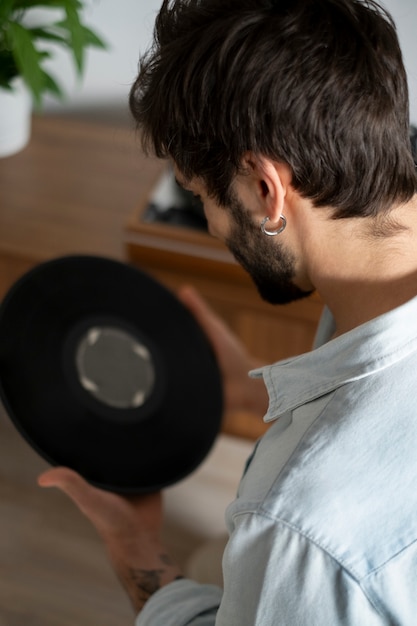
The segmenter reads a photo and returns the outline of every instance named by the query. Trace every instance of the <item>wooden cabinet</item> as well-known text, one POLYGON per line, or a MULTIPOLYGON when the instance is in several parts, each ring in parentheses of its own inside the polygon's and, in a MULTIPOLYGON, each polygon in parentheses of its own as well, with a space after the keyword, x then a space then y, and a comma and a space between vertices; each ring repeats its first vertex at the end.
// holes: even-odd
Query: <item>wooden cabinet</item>
POLYGON ((21 152, 0 160, 0 298, 17 277, 32 266, 42 261, 67 254, 95 254, 122 260, 126 258, 124 242, 125 224, 137 203, 145 202, 148 194, 163 169, 163 164, 155 160, 144 158, 133 130, 121 125, 85 121, 59 115, 36 115, 33 120, 33 132, 29 145, 21 152))

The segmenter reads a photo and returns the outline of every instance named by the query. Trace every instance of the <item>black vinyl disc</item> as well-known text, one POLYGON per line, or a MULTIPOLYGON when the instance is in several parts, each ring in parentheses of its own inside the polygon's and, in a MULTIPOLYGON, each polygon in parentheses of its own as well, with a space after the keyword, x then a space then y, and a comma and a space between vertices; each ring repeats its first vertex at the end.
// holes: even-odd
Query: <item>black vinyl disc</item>
POLYGON ((171 292, 145 273, 127 264, 96 256, 67 256, 40 264, 15 283, 0 306, 0 394, 9 416, 28 443, 50 464, 67 466, 77 471, 92 484, 111 491, 129 494, 150 492, 173 484, 192 472, 206 457, 219 431, 222 412, 222 391, 220 373, 213 353, 206 337, 191 314, 171 292))

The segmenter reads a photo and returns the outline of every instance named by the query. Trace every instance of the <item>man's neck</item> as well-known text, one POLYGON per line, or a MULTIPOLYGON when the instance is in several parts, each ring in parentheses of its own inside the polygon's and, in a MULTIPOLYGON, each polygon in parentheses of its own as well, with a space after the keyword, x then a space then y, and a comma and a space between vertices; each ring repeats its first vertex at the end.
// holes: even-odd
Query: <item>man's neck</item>
POLYGON ((328 228, 334 232, 326 232, 326 239, 329 243, 325 252, 321 253, 315 283, 317 290, 332 312, 336 323, 337 335, 344 333, 401 305, 417 295, 417 197, 413 201, 395 210, 396 219, 402 228, 386 236, 372 236, 366 222, 359 218, 352 220, 350 226, 344 229, 348 224, 338 224, 335 220, 328 228))
POLYGON ((336 328, 336 337, 403 304, 417 295, 417 271, 404 280, 372 282, 356 284, 340 283, 332 290, 331 297, 322 296, 335 318, 336 328))

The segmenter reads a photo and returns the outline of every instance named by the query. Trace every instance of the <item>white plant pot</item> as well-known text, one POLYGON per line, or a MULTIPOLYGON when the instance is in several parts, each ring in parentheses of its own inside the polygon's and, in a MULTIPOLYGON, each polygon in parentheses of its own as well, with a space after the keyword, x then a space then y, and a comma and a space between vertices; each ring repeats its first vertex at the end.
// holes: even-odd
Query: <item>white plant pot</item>
POLYGON ((0 88, 0 157, 6 157, 16 153, 25 147, 30 139, 31 127, 31 120, 32 104, 30 95, 21 78, 17 77, 13 81, 11 90, 0 88))

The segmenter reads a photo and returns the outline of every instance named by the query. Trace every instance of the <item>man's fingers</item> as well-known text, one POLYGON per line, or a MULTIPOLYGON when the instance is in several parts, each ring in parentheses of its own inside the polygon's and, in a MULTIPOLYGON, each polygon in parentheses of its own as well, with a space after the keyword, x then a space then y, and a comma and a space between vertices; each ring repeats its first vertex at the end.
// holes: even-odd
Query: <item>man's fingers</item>
POLYGON ((200 319, 205 320, 209 315, 213 316, 208 306, 195 289, 191 286, 186 285, 180 288, 178 292, 178 296, 183 303, 200 319))
POLYGON ((178 292, 178 296, 184 305, 189 309, 208 336, 212 343, 216 346, 220 336, 227 332, 224 324, 200 296, 196 290, 192 287, 187 285, 181 288, 178 292))

